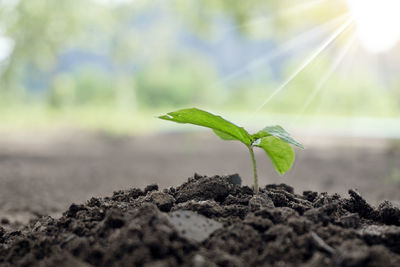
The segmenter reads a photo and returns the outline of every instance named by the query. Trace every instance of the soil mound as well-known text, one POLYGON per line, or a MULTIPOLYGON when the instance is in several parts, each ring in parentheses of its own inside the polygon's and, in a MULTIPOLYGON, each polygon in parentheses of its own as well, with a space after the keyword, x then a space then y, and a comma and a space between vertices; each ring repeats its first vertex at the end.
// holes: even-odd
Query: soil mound
POLYGON ((349 190, 349 198, 308 191, 299 196, 289 185, 269 185, 261 189, 259 195, 254 196, 251 188, 240 185, 239 175, 207 177, 196 175, 180 186, 159 191, 157 185, 150 185, 143 190, 135 189, 115 192, 112 197, 93 198, 83 205, 72 204, 61 218, 42 217, 19 230, 8 231, 0 227, 0 266, 213 266, 400 266, 400 210, 388 202, 384 202, 376 208, 369 205, 356 190, 349 190))

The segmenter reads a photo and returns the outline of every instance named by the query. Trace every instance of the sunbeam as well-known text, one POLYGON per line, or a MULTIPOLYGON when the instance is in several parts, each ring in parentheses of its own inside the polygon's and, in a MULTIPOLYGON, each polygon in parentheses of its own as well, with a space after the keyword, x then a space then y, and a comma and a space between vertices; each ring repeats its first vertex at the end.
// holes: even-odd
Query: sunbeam
MULTIPOLYGON (((351 73, 352 67, 353 69, 354 62, 358 61, 357 58, 361 48, 360 44, 356 39, 349 51, 343 60, 341 64, 340 71, 338 71, 338 78, 337 83, 342 84, 348 79, 349 73, 351 73)), ((318 114, 325 105, 326 104, 326 100, 330 98, 329 96, 330 90, 322 90, 321 92, 320 90, 320 95, 319 100, 313 111, 314 114, 318 114)))
POLYGON ((269 101, 283 89, 301 73, 313 60, 331 44, 339 35, 351 25, 353 21, 353 17, 351 17, 347 19, 345 23, 341 26, 326 40, 323 43, 298 69, 285 81, 256 109, 255 113, 261 110, 269 101))
POLYGON ((278 16, 281 17, 293 16, 298 14, 302 12, 305 12, 321 4, 323 4, 329 0, 315 0, 313 1, 307 1, 309 2, 299 4, 293 7, 282 11, 278 13, 278 16))
POLYGON ((299 114, 303 114, 314 99, 334 72, 336 71, 338 67, 342 62, 345 57, 348 53, 350 49, 353 45, 357 36, 353 35, 352 36, 346 44, 339 55, 338 55, 336 59, 331 65, 329 69, 317 84, 305 103, 302 107, 299 113, 299 114))
POLYGON ((255 59, 243 67, 223 77, 216 83, 210 86, 212 88, 218 87, 218 86, 227 82, 245 73, 261 66, 264 64, 281 56, 295 48, 305 43, 306 43, 324 33, 334 27, 338 24, 344 19, 349 17, 349 14, 347 13, 331 20, 308 31, 302 34, 295 38, 288 41, 283 44, 278 48, 272 52, 268 52, 265 56, 255 59))

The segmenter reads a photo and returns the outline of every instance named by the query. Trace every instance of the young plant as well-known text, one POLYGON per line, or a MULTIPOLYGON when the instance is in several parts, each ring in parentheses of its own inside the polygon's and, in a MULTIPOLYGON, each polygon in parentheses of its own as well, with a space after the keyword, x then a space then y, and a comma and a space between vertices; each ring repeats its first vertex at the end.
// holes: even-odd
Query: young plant
POLYGON ((263 149, 269 157, 277 172, 282 175, 289 171, 295 159, 295 154, 293 149, 290 144, 303 148, 304 148, 300 143, 296 141, 280 126, 268 126, 254 134, 250 134, 242 127, 240 127, 226 120, 221 117, 196 108, 189 108, 171 112, 158 118, 179 123, 187 124, 187 123, 205 127, 212 129, 217 136, 224 140, 236 140, 241 142, 248 148, 252 162, 254 178, 254 191, 256 195, 259 189, 256 162, 253 148, 256 147, 263 149))

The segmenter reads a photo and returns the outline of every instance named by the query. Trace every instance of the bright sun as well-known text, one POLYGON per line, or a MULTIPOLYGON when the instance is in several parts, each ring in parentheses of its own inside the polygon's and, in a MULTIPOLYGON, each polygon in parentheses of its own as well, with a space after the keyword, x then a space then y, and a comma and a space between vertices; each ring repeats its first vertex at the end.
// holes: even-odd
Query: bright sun
POLYGON ((385 52, 395 46, 400 39, 400 0, 347 0, 349 7, 357 25, 357 33, 360 40, 364 47, 370 52, 377 53, 385 52))

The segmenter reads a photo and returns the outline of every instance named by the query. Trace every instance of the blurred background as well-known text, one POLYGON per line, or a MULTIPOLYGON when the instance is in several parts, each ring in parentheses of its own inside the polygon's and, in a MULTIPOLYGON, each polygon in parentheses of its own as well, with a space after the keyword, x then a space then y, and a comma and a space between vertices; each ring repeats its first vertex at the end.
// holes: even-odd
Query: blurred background
POLYGON ((374 205, 387 198, 398 204, 400 192, 400 18, 396 13, 400 8, 398 0, 249 0, 245 1, 205 0, 0 0, 0 217, 23 221, 40 214, 57 214, 73 202, 81 202, 93 196, 108 196, 115 190, 156 183, 163 187, 178 185, 195 172, 209 175, 239 173, 245 184, 251 184, 251 164, 245 148, 236 143, 223 142, 206 130, 156 120, 156 116, 176 109, 195 106, 217 113, 234 122, 255 131, 273 123, 282 125, 306 146, 306 150, 298 151, 294 168, 283 178, 274 173, 271 165, 261 150, 257 156, 260 168, 261 184, 282 182, 292 185, 298 193, 307 189, 340 193, 345 196, 348 188, 357 188, 374 205))

